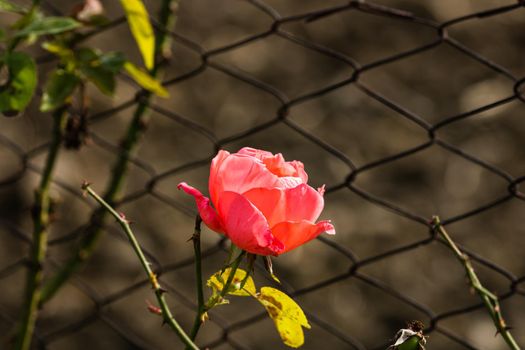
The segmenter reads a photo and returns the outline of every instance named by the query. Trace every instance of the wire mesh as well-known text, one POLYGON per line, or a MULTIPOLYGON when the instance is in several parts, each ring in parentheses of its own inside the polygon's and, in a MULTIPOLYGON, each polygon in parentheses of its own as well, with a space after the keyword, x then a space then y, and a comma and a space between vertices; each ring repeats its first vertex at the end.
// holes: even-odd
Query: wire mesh
MULTIPOLYGON (((322 347, 383 350, 406 319, 419 318, 426 324, 430 348, 467 349, 504 348, 476 295, 469 294, 461 268, 430 228, 430 215, 437 214, 474 262, 482 278, 502 300, 503 313, 519 342, 525 343, 523 238, 521 182, 525 179, 525 169, 517 160, 522 159, 522 68, 518 29, 523 23, 523 1, 499 3, 490 8, 468 2, 442 5, 443 17, 418 2, 318 1, 291 3, 258 0, 180 2, 177 29, 170 33, 174 56, 167 65, 164 83, 173 97, 148 103, 152 116, 137 154, 131 158, 125 194, 118 204, 136 222, 136 230, 174 306, 174 314, 188 328, 195 309, 191 247, 187 243, 195 213, 190 199, 176 192, 175 186, 181 179, 205 187, 208 164, 218 150, 250 145, 285 153, 285 157, 304 160, 312 182, 327 185, 325 217, 332 218, 338 232, 336 237, 323 237, 274 263, 283 280, 282 288, 302 304, 314 329, 306 334, 305 350, 322 347), (496 40, 499 31, 515 40, 508 43, 496 40)), ((41 312, 34 341, 39 348, 179 348, 176 338, 160 325, 154 315, 147 314, 148 285, 117 226, 106 225, 107 232, 91 260, 41 312)), ((15 323, 22 298, 22 286, 30 237, 30 193, 41 170, 42 158, 47 151, 50 120, 32 106, 22 118, 1 120, 0 151, 4 164, 0 181, 2 253, 0 272, 0 327, 6 335, 15 323)), ((81 197, 77 183, 86 178, 101 188, 110 176, 109 168, 122 147, 117 144, 135 106, 145 98, 141 91, 123 78, 113 102, 95 95, 88 120, 90 144, 62 154, 54 185, 55 197, 59 197, 46 268, 48 275, 61 267, 83 233, 93 204, 81 197)), ((281 346, 263 310, 252 309, 246 301, 232 300, 233 304, 213 312, 198 343, 206 349, 267 349, 281 346)), ((94 46, 110 49, 126 45, 126 25, 115 6, 107 4, 113 22, 90 36, 94 46)), ((206 230, 202 262, 210 274, 221 265, 228 242, 206 230)), ((38 59, 41 71, 47 72, 55 62, 44 54, 38 59)), ((60 2, 44 1, 46 11, 61 13, 60 2)), ((123 46, 131 57, 138 54, 127 46, 123 46)), ((264 281, 263 271, 255 276, 264 281)), ((156 4, 149 4, 154 15, 156 4)))

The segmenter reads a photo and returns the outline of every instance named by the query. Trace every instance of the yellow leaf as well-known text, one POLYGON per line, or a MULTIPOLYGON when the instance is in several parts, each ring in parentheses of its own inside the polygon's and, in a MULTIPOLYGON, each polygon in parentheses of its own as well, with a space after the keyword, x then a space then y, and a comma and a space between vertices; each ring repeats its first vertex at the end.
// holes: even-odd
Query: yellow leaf
POLYGON ((149 19, 149 16, 142 0, 120 0, 121 3, 126 15, 131 32, 134 37, 143 58, 144 64, 147 69, 152 69, 154 64, 155 46, 155 38, 152 26, 149 19))
MULTIPOLYGON (((246 271, 241 269, 237 269, 233 278, 229 293, 228 294, 239 296, 252 296, 256 294, 256 288, 253 280, 249 275, 242 289, 239 289, 243 281, 246 277, 246 271)), ((211 288, 216 292, 220 292, 223 288, 229 277, 231 269, 227 268, 221 275, 220 271, 216 273, 209 278, 207 282, 207 286, 211 288)))
POLYGON ((265 307, 274 322, 277 329, 283 342, 290 347, 297 348, 303 345, 304 341, 304 335, 302 327, 310 329, 311 328, 304 313, 298 304, 286 294, 276 289, 269 287, 262 287, 260 293, 257 298, 261 304, 265 307))
POLYGON ((42 45, 43 48, 49 52, 61 57, 73 57, 74 55, 72 50, 64 46, 57 42, 44 42, 42 45))
POLYGON ((160 82, 143 70, 139 68, 130 62, 124 62, 124 68, 129 75, 141 86, 145 89, 161 97, 165 98, 169 97, 168 91, 162 86, 160 82))

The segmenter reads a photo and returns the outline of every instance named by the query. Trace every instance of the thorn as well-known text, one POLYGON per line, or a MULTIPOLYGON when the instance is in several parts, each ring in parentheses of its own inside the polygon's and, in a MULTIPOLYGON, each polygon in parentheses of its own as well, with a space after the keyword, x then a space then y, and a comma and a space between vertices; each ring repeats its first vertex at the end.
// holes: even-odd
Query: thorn
POLYGON ((133 221, 127 219, 125 214, 122 212, 117 213, 119 214, 120 219, 121 219, 127 223, 129 225, 133 223, 133 221))
POLYGON ((146 299, 147 308, 149 312, 154 313, 152 314, 162 315, 162 311, 161 308, 150 303, 149 300, 146 299))
POLYGON ((161 294, 169 293, 168 292, 168 290, 164 289, 166 288, 160 287, 158 289, 161 294))

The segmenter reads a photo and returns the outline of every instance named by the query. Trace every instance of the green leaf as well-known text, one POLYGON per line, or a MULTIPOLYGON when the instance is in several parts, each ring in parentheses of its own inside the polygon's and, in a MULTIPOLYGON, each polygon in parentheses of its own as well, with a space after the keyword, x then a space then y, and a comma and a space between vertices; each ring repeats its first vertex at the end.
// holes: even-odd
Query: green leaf
POLYGON ((304 342, 304 335, 302 327, 311 328, 305 315, 301 308, 294 300, 284 293, 276 289, 269 287, 262 287, 257 299, 266 309, 273 321, 281 338, 286 345, 295 348, 302 346, 304 342))
POLYGON ((12 12, 21 14, 25 13, 25 9, 22 6, 18 5, 6 0, 0 0, 0 11, 8 12, 12 12))
POLYGON ((128 61, 124 63, 124 68, 129 75, 141 86, 145 89, 161 97, 165 98, 169 97, 168 91, 162 86, 160 82, 143 70, 139 68, 130 62, 128 61))
MULTIPOLYGON (((247 277, 247 272, 241 269, 236 269, 228 294, 239 296, 254 296, 256 293, 256 288, 253 279, 249 276, 247 277), (246 277, 246 281, 242 289, 240 288, 242 283, 246 277)), ((228 279, 232 268, 226 268, 223 273, 217 272, 209 278, 207 282, 207 286, 213 289, 215 293, 219 293, 224 287, 224 285, 228 279)))
POLYGON ((152 26, 149 19, 149 16, 142 0, 120 0, 122 6, 126 15, 131 32, 134 37, 143 58, 145 67, 149 70, 153 68, 155 51, 155 38, 152 26))
POLYGON ((124 54, 120 52, 110 52, 100 56, 100 65, 104 67, 110 71, 114 73, 116 73, 120 72, 126 61, 124 54))
POLYGON ((0 66, 6 65, 7 69, 7 79, 0 87, 0 112, 7 116, 17 114, 25 108, 32 98, 37 82, 37 77, 36 66, 32 58, 27 54, 19 52, 11 52, 0 59, 0 66))
POLYGON ((91 63, 94 61, 98 60, 100 57, 100 53, 93 49, 84 47, 76 50, 75 51, 75 55, 78 60, 82 63, 91 63))
POLYGON ((101 92, 107 95, 113 95, 116 85, 114 72, 101 64, 100 60, 101 56, 99 52, 90 48, 80 48, 75 53, 80 69, 85 76, 98 87, 101 92))
POLYGON ((80 78, 76 75, 70 72, 60 69, 55 71, 46 85, 40 108, 41 111, 45 112, 53 110, 67 103, 76 88, 80 82, 80 78))
POLYGON ((43 14, 37 9, 39 8, 32 8, 32 10, 27 12, 27 13, 15 22, 11 27, 14 30, 21 30, 30 24, 34 22, 39 21, 43 18, 43 14))
POLYGON ((57 34, 75 29, 81 26, 81 23, 71 18, 67 17, 45 17, 43 18, 39 18, 29 24, 14 35, 17 36, 24 36, 31 35, 36 36, 53 34, 57 34))
POLYGON ((100 65, 86 65, 81 67, 81 72, 93 83, 94 83, 101 92, 107 95, 113 95, 115 90, 116 83, 114 73, 106 69, 100 65))

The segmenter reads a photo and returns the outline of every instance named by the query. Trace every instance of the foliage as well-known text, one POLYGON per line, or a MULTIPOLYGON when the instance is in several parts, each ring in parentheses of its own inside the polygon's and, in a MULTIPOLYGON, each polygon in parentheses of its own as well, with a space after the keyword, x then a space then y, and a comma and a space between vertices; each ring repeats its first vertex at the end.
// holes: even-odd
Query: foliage
POLYGON ((226 287, 226 292, 222 294, 227 294, 237 296, 250 296, 256 299, 266 310, 269 316, 273 321, 280 336, 284 344, 294 348, 301 347, 304 343, 304 337, 303 328, 310 328, 308 321, 301 307, 291 298, 286 294, 277 289, 270 287, 263 287, 257 292, 254 282, 249 273, 241 269, 233 269, 228 267, 222 271, 217 272, 210 277, 207 282, 207 286, 212 289, 212 295, 207 304, 207 310, 218 305, 227 304, 228 300, 221 299, 221 291, 226 287), (229 286, 227 282, 233 270, 234 275, 229 286))
MULTIPOLYGON (((54 122, 53 126, 52 141, 49 146, 40 184, 35 193, 33 243, 30 259, 35 268, 28 271, 25 298, 15 342, 15 349, 28 350, 31 346, 34 331, 38 316, 39 306, 44 300, 42 292, 43 273, 42 268, 46 256, 48 227, 50 223, 51 200, 49 188, 62 144, 69 145, 66 133, 74 134, 73 129, 81 130, 76 125, 86 125, 85 120, 75 121, 76 114, 69 108, 77 102, 82 120, 89 104, 85 88, 88 83, 94 84, 102 93, 111 96, 116 91, 117 75, 126 72, 144 89, 166 98, 169 94, 149 72, 154 66, 155 39, 148 15, 143 6, 139 15, 132 8, 128 17, 132 31, 145 55, 145 62, 148 72, 134 65, 120 52, 105 52, 82 45, 84 40, 97 31, 97 27, 109 24, 101 18, 102 4, 97 0, 87 0, 71 9, 72 16, 48 16, 40 11, 39 0, 34 0, 30 8, 25 8, 7 0, 0 0, 0 11, 9 13, 17 21, 11 26, 0 27, 0 46, 5 49, 0 56, 0 113, 6 116, 14 116, 24 111, 34 97, 38 78, 38 72, 35 61, 29 54, 24 52, 26 48, 39 44, 40 39, 44 39, 41 45, 57 62, 55 69, 47 75, 42 83, 44 87, 40 103, 40 110, 44 112, 52 112, 54 122)), ((198 349, 180 328, 167 309, 163 309, 163 314, 172 326, 193 349, 198 349)), ((159 300, 164 300, 159 286, 156 291, 159 300)), ((124 6, 136 3, 126 1, 124 6)))
POLYGON ((7 116, 12 116, 17 114, 27 106, 31 99, 35 89, 37 81, 36 67, 33 59, 27 54, 20 52, 6 52, 0 59, 0 66, 5 67, 7 74, 6 81, 0 85, 0 112, 7 116))
POLYGON ((23 13, 24 13, 25 9, 21 6, 6 0, 0 0, 0 11, 6 12, 23 13))
MULTIPOLYGON (((41 111, 51 111, 68 104, 72 103, 74 94, 79 91, 78 87, 92 83, 105 95, 111 96, 115 93, 117 82, 116 76, 124 71, 144 89, 162 97, 167 97, 168 93, 161 83, 143 69, 128 61, 122 52, 102 52, 98 49, 87 47, 73 47, 81 44, 86 28, 105 24, 97 13, 97 20, 78 20, 72 17, 60 16, 48 16, 41 12, 37 5, 27 8, 6 0, 0 0, 0 11, 7 12, 19 17, 15 24, 8 28, 0 28, 0 41, 6 44, 7 49, 0 58, 0 112, 6 116, 13 116, 23 112, 33 98, 38 77, 38 72, 33 58, 19 49, 33 45, 41 38, 45 38, 42 44, 43 48, 58 58, 58 66, 47 78, 44 84, 45 88, 40 105, 41 111)), ((122 1, 132 33, 136 40, 143 57, 146 69, 150 70, 153 66, 155 49, 155 37, 146 9, 140 0, 122 1)))
POLYGON ((149 70, 153 69, 155 50, 155 38, 152 26, 150 22, 148 13, 142 1, 140 0, 120 0, 121 4, 125 12, 131 32, 135 39, 142 56, 145 67, 149 70))
POLYGON ((257 298, 259 302, 263 305, 274 322, 284 344, 296 348, 304 344, 304 336, 302 327, 311 328, 303 311, 300 307, 294 300, 284 293, 276 289, 269 287, 262 287, 257 298))

